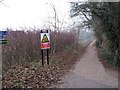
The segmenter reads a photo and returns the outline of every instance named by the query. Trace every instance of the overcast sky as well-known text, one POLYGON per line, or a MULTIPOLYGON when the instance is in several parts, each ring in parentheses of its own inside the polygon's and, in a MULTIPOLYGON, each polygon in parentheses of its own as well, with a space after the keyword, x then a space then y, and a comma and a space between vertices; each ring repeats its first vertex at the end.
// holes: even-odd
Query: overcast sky
POLYGON ((9 27, 11 28, 26 27, 24 26, 29 27, 34 27, 32 26, 40 27, 44 26, 45 22, 45 21, 50 20, 51 20, 50 18, 54 17, 54 12, 51 6, 51 4, 55 5, 56 10, 59 18, 62 22, 63 21, 69 22, 69 15, 70 5, 69 0, 4 0, 3 3, 7 5, 7 7, 0 3, 0 29, 3 28, 9 27))

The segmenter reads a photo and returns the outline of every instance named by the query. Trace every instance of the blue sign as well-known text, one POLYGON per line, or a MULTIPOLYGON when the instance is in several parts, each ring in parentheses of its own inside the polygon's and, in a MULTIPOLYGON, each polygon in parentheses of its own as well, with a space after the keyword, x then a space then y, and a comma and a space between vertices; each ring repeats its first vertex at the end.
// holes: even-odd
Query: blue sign
POLYGON ((9 33, 7 31, 0 31, 0 40, 1 40, 9 33))
POLYGON ((0 44, 7 44, 7 40, 4 40, 4 37, 9 33, 6 31, 0 31, 0 44))
POLYGON ((6 31, 0 31, 0 36, 3 36, 8 34, 8 32, 6 31))
POLYGON ((0 34, 0 40, 4 39, 3 38, 2 34, 1 36, 0 34))

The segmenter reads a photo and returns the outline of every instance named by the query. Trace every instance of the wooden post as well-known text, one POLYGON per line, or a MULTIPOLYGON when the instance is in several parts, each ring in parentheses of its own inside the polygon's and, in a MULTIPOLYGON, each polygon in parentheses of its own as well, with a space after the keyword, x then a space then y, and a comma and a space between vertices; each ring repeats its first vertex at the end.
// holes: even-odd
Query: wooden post
POLYGON ((47 63, 49 66, 49 49, 47 49, 47 63))
MULTIPOLYGON (((44 65, 44 59, 43 56, 44 58, 43 53, 43 49, 41 49, 41 53, 42 59, 42 65, 44 65)), ((42 34, 42 29, 41 32, 42 34)))
MULTIPOLYGON (((49 49, 47 49, 47 63, 49 66, 49 49)), ((48 29, 47 32, 48 34, 48 29)))

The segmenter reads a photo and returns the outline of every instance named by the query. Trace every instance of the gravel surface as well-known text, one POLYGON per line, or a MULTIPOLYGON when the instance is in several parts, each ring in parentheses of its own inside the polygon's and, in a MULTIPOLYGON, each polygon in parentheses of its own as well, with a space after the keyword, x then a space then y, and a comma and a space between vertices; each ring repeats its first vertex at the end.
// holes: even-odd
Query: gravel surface
POLYGON ((80 61, 76 62, 75 67, 71 70, 70 71, 70 72, 65 75, 62 80, 62 84, 61 84, 55 87, 66 88, 118 88, 118 78, 110 75, 107 73, 106 73, 105 69, 100 61, 99 61, 97 53, 93 45, 91 44, 90 44, 87 49, 85 54, 80 59, 80 61))

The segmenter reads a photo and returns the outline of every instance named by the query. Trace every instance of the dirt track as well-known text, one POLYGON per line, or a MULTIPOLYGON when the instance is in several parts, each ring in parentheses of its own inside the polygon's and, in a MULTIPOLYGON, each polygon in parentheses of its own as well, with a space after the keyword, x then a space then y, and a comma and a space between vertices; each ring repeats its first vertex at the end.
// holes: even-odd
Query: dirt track
POLYGON ((65 88, 117 88, 118 86, 118 78, 108 74, 108 73, 105 72, 105 69, 101 63, 98 58, 97 53, 93 45, 92 44, 94 43, 90 44, 87 48, 87 49, 85 53, 82 57, 77 63, 76 61, 75 67, 71 70, 70 71, 70 72, 65 75, 62 80, 62 84, 61 84, 56 87, 65 88))

